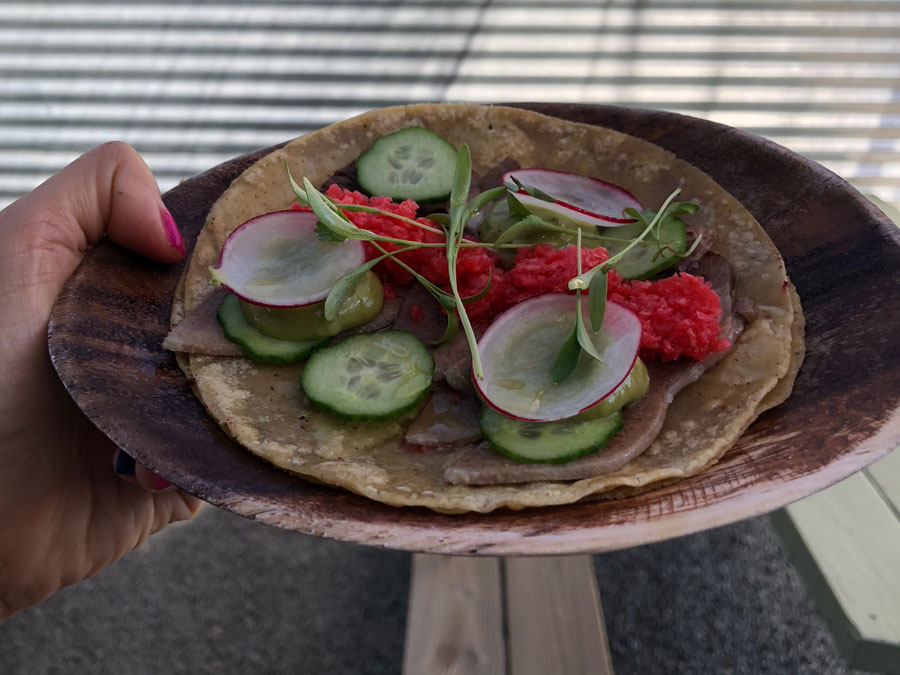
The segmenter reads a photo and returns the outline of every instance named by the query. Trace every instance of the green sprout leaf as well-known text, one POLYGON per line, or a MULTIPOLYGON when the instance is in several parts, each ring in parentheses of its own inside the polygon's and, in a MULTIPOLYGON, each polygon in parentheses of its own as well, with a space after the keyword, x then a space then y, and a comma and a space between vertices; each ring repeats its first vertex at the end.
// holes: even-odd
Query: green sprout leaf
MULTIPOLYGON (((555 384, 561 383, 573 373, 582 349, 593 358, 603 363, 602 357, 593 342, 584 322, 581 299, 581 289, 577 288, 575 296, 575 322, 570 333, 560 349, 552 367, 551 374, 555 384)), ((576 242, 577 272, 580 277, 582 269, 581 246, 581 230, 578 228, 576 242)), ((605 304, 605 287, 604 289, 604 306, 605 304)), ((602 325, 602 316, 600 322, 602 325)))
POLYGON ((439 225, 443 228, 448 228, 450 224, 449 214, 441 213, 434 213, 426 216, 426 220, 427 219, 439 225))
POLYGON ((321 225, 330 230, 337 235, 347 238, 366 241, 374 238, 373 234, 356 226, 329 200, 317 190, 305 176, 303 179, 305 191, 310 207, 319 220, 321 225))
POLYGON ((506 191, 506 187, 497 187, 480 193, 474 197, 466 206, 462 216, 463 224, 471 218, 487 204, 501 197, 506 191))
POLYGON ((492 268, 489 268, 489 277, 487 282, 484 288, 476 294, 467 297, 461 298, 464 304, 469 304, 477 301, 483 298, 488 292, 491 286, 492 282, 492 268))
POLYGON ((588 304, 591 327, 594 332, 599 331, 602 325, 604 319, 606 306, 608 287, 608 272, 603 271, 593 276, 590 282, 588 296, 588 304))
POLYGON ((447 319, 447 324, 443 335, 438 340, 428 343, 436 346, 440 345, 448 341, 454 337, 458 331, 459 323, 457 316, 453 311, 449 311, 446 313, 447 319))
MULTIPOLYGON (((581 348, 593 358, 602 363, 603 359, 590 336, 587 328, 584 322, 581 310, 581 299, 579 296, 576 301, 577 312, 576 323, 576 330, 578 342, 581 348)), ((576 293, 580 296, 580 292, 576 293)))
POLYGON ((574 372, 581 350, 577 335, 577 318, 576 325, 574 325, 569 335, 559 351, 552 367, 552 377, 554 384, 559 384, 569 377, 574 372))
MULTIPOLYGON (((646 226, 639 235, 620 251, 605 262, 569 280, 567 287, 571 290, 588 288, 593 277, 599 273, 606 273, 633 248, 644 240, 666 213, 669 206, 677 195, 682 191, 677 187, 665 200, 660 210, 646 226)), ((643 223, 643 216, 634 209, 629 208, 624 210, 627 215, 640 219, 643 223)))
POLYGON ((294 179, 290 171, 287 159, 284 159, 284 164, 288 177, 291 186, 300 203, 301 206, 308 206, 309 204, 305 190, 298 185, 294 179))
POLYGON ((346 237, 334 231, 320 221, 316 225, 315 231, 321 241, 332 241, 340 243, 346 240, 346 237))
POLYGON ((525 235, 543 232, 551 232, 556 233, 561 230, 573 236, 575 233, 551 224, 544 220, 539 216, 531 214, 511 226, 502 232, 493 243, 497 246, 512 242, 525 235))
POLYGON ((484 379, 484 374, 475 336, 458 289, 456 266, 465 220, 464 216, 467 211, 465 201, 471 184, 471 156, 468 146, 464 144, 458 150, 450 201, 450 226, 447 233, 446 246, 446 254, 448 262, 448 276, 458 315, 467 339, 472 356, 473 373, 477 379, 484 379))
POLYGON ((525 206, 515 197, 513 192, 507 192, 507 203, 510 214, 516 217, 522 218, 526 218, 531 214, 525 206))
POLYGON ((513 192, 523 191, 531 196, 544 201, 555 203, 557 200, 552 196, 535 187, 524 184, 512 176, 511 180, 518 190, 514 190, 508 186, 506 188, 513 192))

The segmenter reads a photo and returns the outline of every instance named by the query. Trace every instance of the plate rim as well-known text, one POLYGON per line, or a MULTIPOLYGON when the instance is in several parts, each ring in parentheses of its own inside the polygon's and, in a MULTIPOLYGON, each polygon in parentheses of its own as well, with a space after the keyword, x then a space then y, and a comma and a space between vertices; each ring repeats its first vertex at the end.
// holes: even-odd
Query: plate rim
MULTIPOLYGON (((897 401, 890 416, 875 433, 810 473, 780 481, 768 480, 747 486, 742 492, 689 510, 661 513, 631 522, 590 524, 566 532, 516 530, 499 534, 490 525, 497 513, 467 514, 481 521, 480 527, 446 528, 408 524, 388 528, 364 519, 342 518, 339 513, 323 517, 317 510, 298 519, 275 503, 260 499, 217 497, 211 504, 269 524, 336 540, 409 551, 452 554, 521 555, 596 553, 649 543, 697 532, 769 512, 827 487, 887 455, 900 441, 900 401, 897 401)), ((671 112, 589 104, 526 103, 514 105, 549 114, 546 107, 607 111, 682 119, 692 124, 712 125, 725 133, 734 133, 824 177, 839 181, 845 193, 865 208, 874 218, 890 225, 892 238, 900 247, 900 234, 874 204, 833 172, 767 139, 711 121, 671 112)), ((60 301, 79 283, 77 273, 69 282, 53 310, 49 328, 49 348, 54 367, 78 406, 90 417, 81 397, 72 391, 72 378, 57 339, 61 322, 60 301)), ((256 158, 284 144, 280 144, 235 157, 188 180, 192 181, 217 170, 256 158)), ((108 426, 100 430, 123 447, 129 444, 108 426)), ((191 487, 177 477, 162 475, 183 489, 191 487)), ((435 523, 444 518, 457 518, 428 511, 435 523)), ((530 509, 525 513, 566 508, 562 506, 530 509)), ((112 245, 103 241, 85 260, 92 258, 98 249, 112 245)), ((698 476, 717 473, 715 465, 698 476)), ((386 507, 424 511, 415 507, 386 507)), ((658 487, 647 494, 663 491, 667 487, 658 487)))

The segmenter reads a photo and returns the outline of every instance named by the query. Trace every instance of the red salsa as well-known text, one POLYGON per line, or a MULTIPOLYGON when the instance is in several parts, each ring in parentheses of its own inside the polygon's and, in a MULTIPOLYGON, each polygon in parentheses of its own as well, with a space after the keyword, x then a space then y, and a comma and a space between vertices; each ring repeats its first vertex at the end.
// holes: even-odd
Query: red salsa
MULTIPOLYGON (((700 360, 711 354, 728 349, 729 341, 719 337, 720 299, 703 278, 683 273, 657 281, 625 281, 614 270, 609 273, 609 300, 621 304, 637 314, 642 323, 641 358, 669 361, 685 356, 700 360)), ((557 249, 547 244, 518 249, 512 269, 504 270, 497 255, 485 248, 461 247, 458 258, 457 278, 460 295, 464 297, 478 294, 490 280, 491 286, 484 298, 465 306, 472 322, 486 324, 503 311, 529 298, 552 292, 566 292, 568 280, 577 274, 576 247, 557 249)), ((443 243, 444 236, 383 215, 348 211, 347 216, 359 227, 387 236, 426 243, 443 243)), ((398 255, 399 259, 443 289, 450 292, 446 255, 442 247, 417 249, 398 255)), ((371 206, 437 228, 432 221, 416 217, 418 206, 412 199, 397 204, 386 197, 370 197, 332 185, 325 193, 336 202, 371 206)), ((385 283, 387 293, 393 294, 393 284, 402 285, 413 281, 412 275, 392 260, 377 266, 376 271, 385 283)), ((582 267, 585 271, 607 260, 609 256, 604 248, 582 248, 582 267)), ((382 254, 369 243, 365 243, 368 260, 382 254)), ((384 250, 397 250, 401 245, 382 243, 384 250)))

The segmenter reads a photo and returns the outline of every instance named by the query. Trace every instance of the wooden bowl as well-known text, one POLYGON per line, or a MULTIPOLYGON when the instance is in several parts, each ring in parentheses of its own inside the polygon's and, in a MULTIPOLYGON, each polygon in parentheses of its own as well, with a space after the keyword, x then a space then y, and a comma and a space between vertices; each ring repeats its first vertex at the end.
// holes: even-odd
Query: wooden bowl
MULTIPOLYGON (((182 268, 152 264, 108 242, 96 247, 71 279, 54 307, 49 334, 51 355, 59 375, 76 403, 105 434, 139 461, 180 488, 224 509, 279 527, 340 540, 412 551, 492 555, 600 552, 691 533, 773 510, 836 482, 888 453, 900 440, 900 232, 884 215, 835 174, 767 140, 717 124, 671 113, 588 105, 524 104, 528 108, 578 122, 602 125, 655 142, 708 173, 753 212, 780 249, 803 303, 807 321, 807 357, 789 401, 760 417, 721 462, 698 476, 631 498, 525 510, 449 516, 418 508, 396 508, 287 475, 239 447, 224 434, 193 395, 172 355, 160 346, 167 331, 171 300, 182 268)), ((231 160, 181 184, 163 197, 191 248, 213 202, 238 174, 271 148, 231 160)))

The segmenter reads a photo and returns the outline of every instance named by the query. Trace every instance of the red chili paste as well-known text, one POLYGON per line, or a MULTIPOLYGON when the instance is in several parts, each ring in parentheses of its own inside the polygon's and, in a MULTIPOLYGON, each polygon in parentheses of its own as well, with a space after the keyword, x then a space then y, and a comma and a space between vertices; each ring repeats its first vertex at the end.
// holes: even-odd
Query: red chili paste
POLYGON ((617 274, 615 283, 611 271, 608 299, 623 305, 637 314, 642 323, 641 358, 659 358, 662 362, 674 360, 683 355, 700 361, 713 353, 723 351, 729 347, 729 340, 718 337, 721 310, 719 297, 702 277, 681 273, 654 282, 644 281, 624 282, 617 274))
MULTIPOLYGON (((712 353, 728 349, 729 341, 718 338, 721 309, 719 299, 704 278, 682 273, 656 282, 625 281, 613 269, 608 278, 609 300, 619 303, 635 312, 642 321, 641 358, 671 361, 683 355, 700 360, 712 353)), ((465 307, 472 322, 487 323, 503 311, 529 298, 552 292, 566 292, 568 280, 577 274, 576 248, 572 246, 561 249, 542 244, 518 249, 512 269, 507 271, 500 267, 497 255, 484 248, 460 248, 457 265, 457 279, 460 295, 464 297, 478 294, 491 279, 491 286, 485 297, 465 307)), ((379 214, 347 212, 347 216, 359 227, 387 236, 426 243, 443 243, 443 236, 379 214)), ((418 249, 398 255, 398 259, 450 293, 446 254, 442 247, 418 249)), ((370 197, 332 185, 325 193, 336 202, 368 205, 437 228, 434 222, 416 217, 417 205, 412 199, 398 204, 385 197, 370 197)), ((387 286, 405 284, 413 280, 412 275, 393 261, 387 261, 375 268, 387 286)), ((607 260, 609 256, 605 248, 582 249, 582 270, 586 271, 607 260)), ((382 255, 373 245, 365 243, 367 260, 382 255)), ((385 250, 397 250, 400 244, 380 243, 385 250)))

